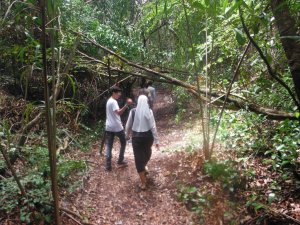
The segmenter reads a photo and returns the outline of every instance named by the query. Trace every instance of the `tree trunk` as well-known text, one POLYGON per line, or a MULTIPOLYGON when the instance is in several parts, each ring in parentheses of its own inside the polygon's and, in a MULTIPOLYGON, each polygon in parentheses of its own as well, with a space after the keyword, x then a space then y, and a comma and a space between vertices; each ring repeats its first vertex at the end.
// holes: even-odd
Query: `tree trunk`
POLYGON ((295 39, 289 37, 299 36, 299 29, 297 34, 296 22, 292 15, 288 5, 288 0, 271 0, 272 11, 274 15, 277 27, 278 27, 279 33, 281 37, 281 41, 286 55, 293 80, 296 93, 299 101, 300 101, 300 42, 295 39))

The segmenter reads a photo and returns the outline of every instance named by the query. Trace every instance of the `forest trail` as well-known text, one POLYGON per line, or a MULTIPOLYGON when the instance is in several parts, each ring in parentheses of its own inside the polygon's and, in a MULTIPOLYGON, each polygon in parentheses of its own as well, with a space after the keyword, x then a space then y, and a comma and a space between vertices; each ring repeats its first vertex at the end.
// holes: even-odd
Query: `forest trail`
POLYGON ((176 196, 178 185, 177 177, 180 160, 182 154, 179 152, 170 151, 170 149, 180 149, 186 138, 187 133, 183 125, 176 125, 170 113, 174 108, 174 104, 170 95, 158 90, 158 99, 154 109, 157 118, 157 125, 160 138, 160 151, 153 147, 153 151, 151 159, 148 165, 149 169, 149 185, 146 191, 140 190, 138 186, 139 178, 135 168, 133 152, 131 144, 127 144, 125 155, 125 159, 129 164, 127 168, 117 168, 116 162, 119 150, 119 145, 118 140, 115 142, 113 150, 113 170, 109 172, 104 171, 104 156, 99 156, 99 143, 95 144, 93 150, 81 156, 89 163, 89 170, 83 183, 83 187, 61 202, 69 202, 65 207, 72 209, 87 218, 90 223, 99 224, 106 224, 127 225, 141 224, 145 225, 150 224, 192 224, 192 214, 186 209, 185 205, 177 201, 176 196))

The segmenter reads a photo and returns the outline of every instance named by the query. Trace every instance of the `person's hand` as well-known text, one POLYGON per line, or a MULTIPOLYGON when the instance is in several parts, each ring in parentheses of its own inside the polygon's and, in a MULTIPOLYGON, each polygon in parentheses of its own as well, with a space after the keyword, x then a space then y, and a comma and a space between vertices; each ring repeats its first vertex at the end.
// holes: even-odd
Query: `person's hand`
POLYGON ((132 99, 131 98, 127 98, 126 103, 128 105, 132 105, 133 103, 132 99))

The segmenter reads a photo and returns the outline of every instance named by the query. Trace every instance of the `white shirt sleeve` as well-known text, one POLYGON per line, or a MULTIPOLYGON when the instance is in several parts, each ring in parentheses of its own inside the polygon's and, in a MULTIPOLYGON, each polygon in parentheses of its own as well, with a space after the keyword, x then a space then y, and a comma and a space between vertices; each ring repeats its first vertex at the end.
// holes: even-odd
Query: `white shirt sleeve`
POLYGON ((114 113, 116 110, 119 110, 119 106, 116 100, 114 101, 113 102, 112 107, 114 113))
POLYGON ((130 111, 126 125, 125 130, 125 134, 126 138, 129 138, 131 131, 133 123, 132 116, 132 110, 130 110, 130 111))

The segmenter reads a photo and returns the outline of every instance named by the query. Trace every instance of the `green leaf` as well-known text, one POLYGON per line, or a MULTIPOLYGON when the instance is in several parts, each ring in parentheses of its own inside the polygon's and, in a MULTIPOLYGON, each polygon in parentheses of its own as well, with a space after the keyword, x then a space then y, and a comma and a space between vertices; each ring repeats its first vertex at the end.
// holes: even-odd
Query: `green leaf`
POLYGON ((225 12, 226 15, 231 9, 231 7, 226 7, 225 12))
POLYGON ((73 98, 75 96, 76 90, 76 85, 74 79, 70 74, 66 74, 71 84, 73 92, 73 98))
POLYGON ((258 23, 255 23, 252 28, 255 35, 256 34, 259 32, 259 27, 258 23))
POLYGON ((266 207, 262 204, 258 203, 253 203, 254 209, 256 212, 260 209, 262 209, 266 207))
POLYGON ((205 6, 200 2, 196 1, 192 1, 194 2, 191 2, 191 6, 194 8, 202 10, 205 10, 205 6))
POLYGON ((244 45, 246 41, 246 37, 245 39, 244 35, 241 30, 240 30, 236 28, 235 27, 234 31, 236 35, 236 39, 237 41, 240 45, 244 45))
POLYGON ((271 64, 273 60, 272 56, 269 54, 267 54, 266 58, 269 64, 270 63, 271 64))
POLYGON ((270 193, 268 196, 268 203, 270 204, 274 201, 276 196, 275 197, 275 193, 270 193))

